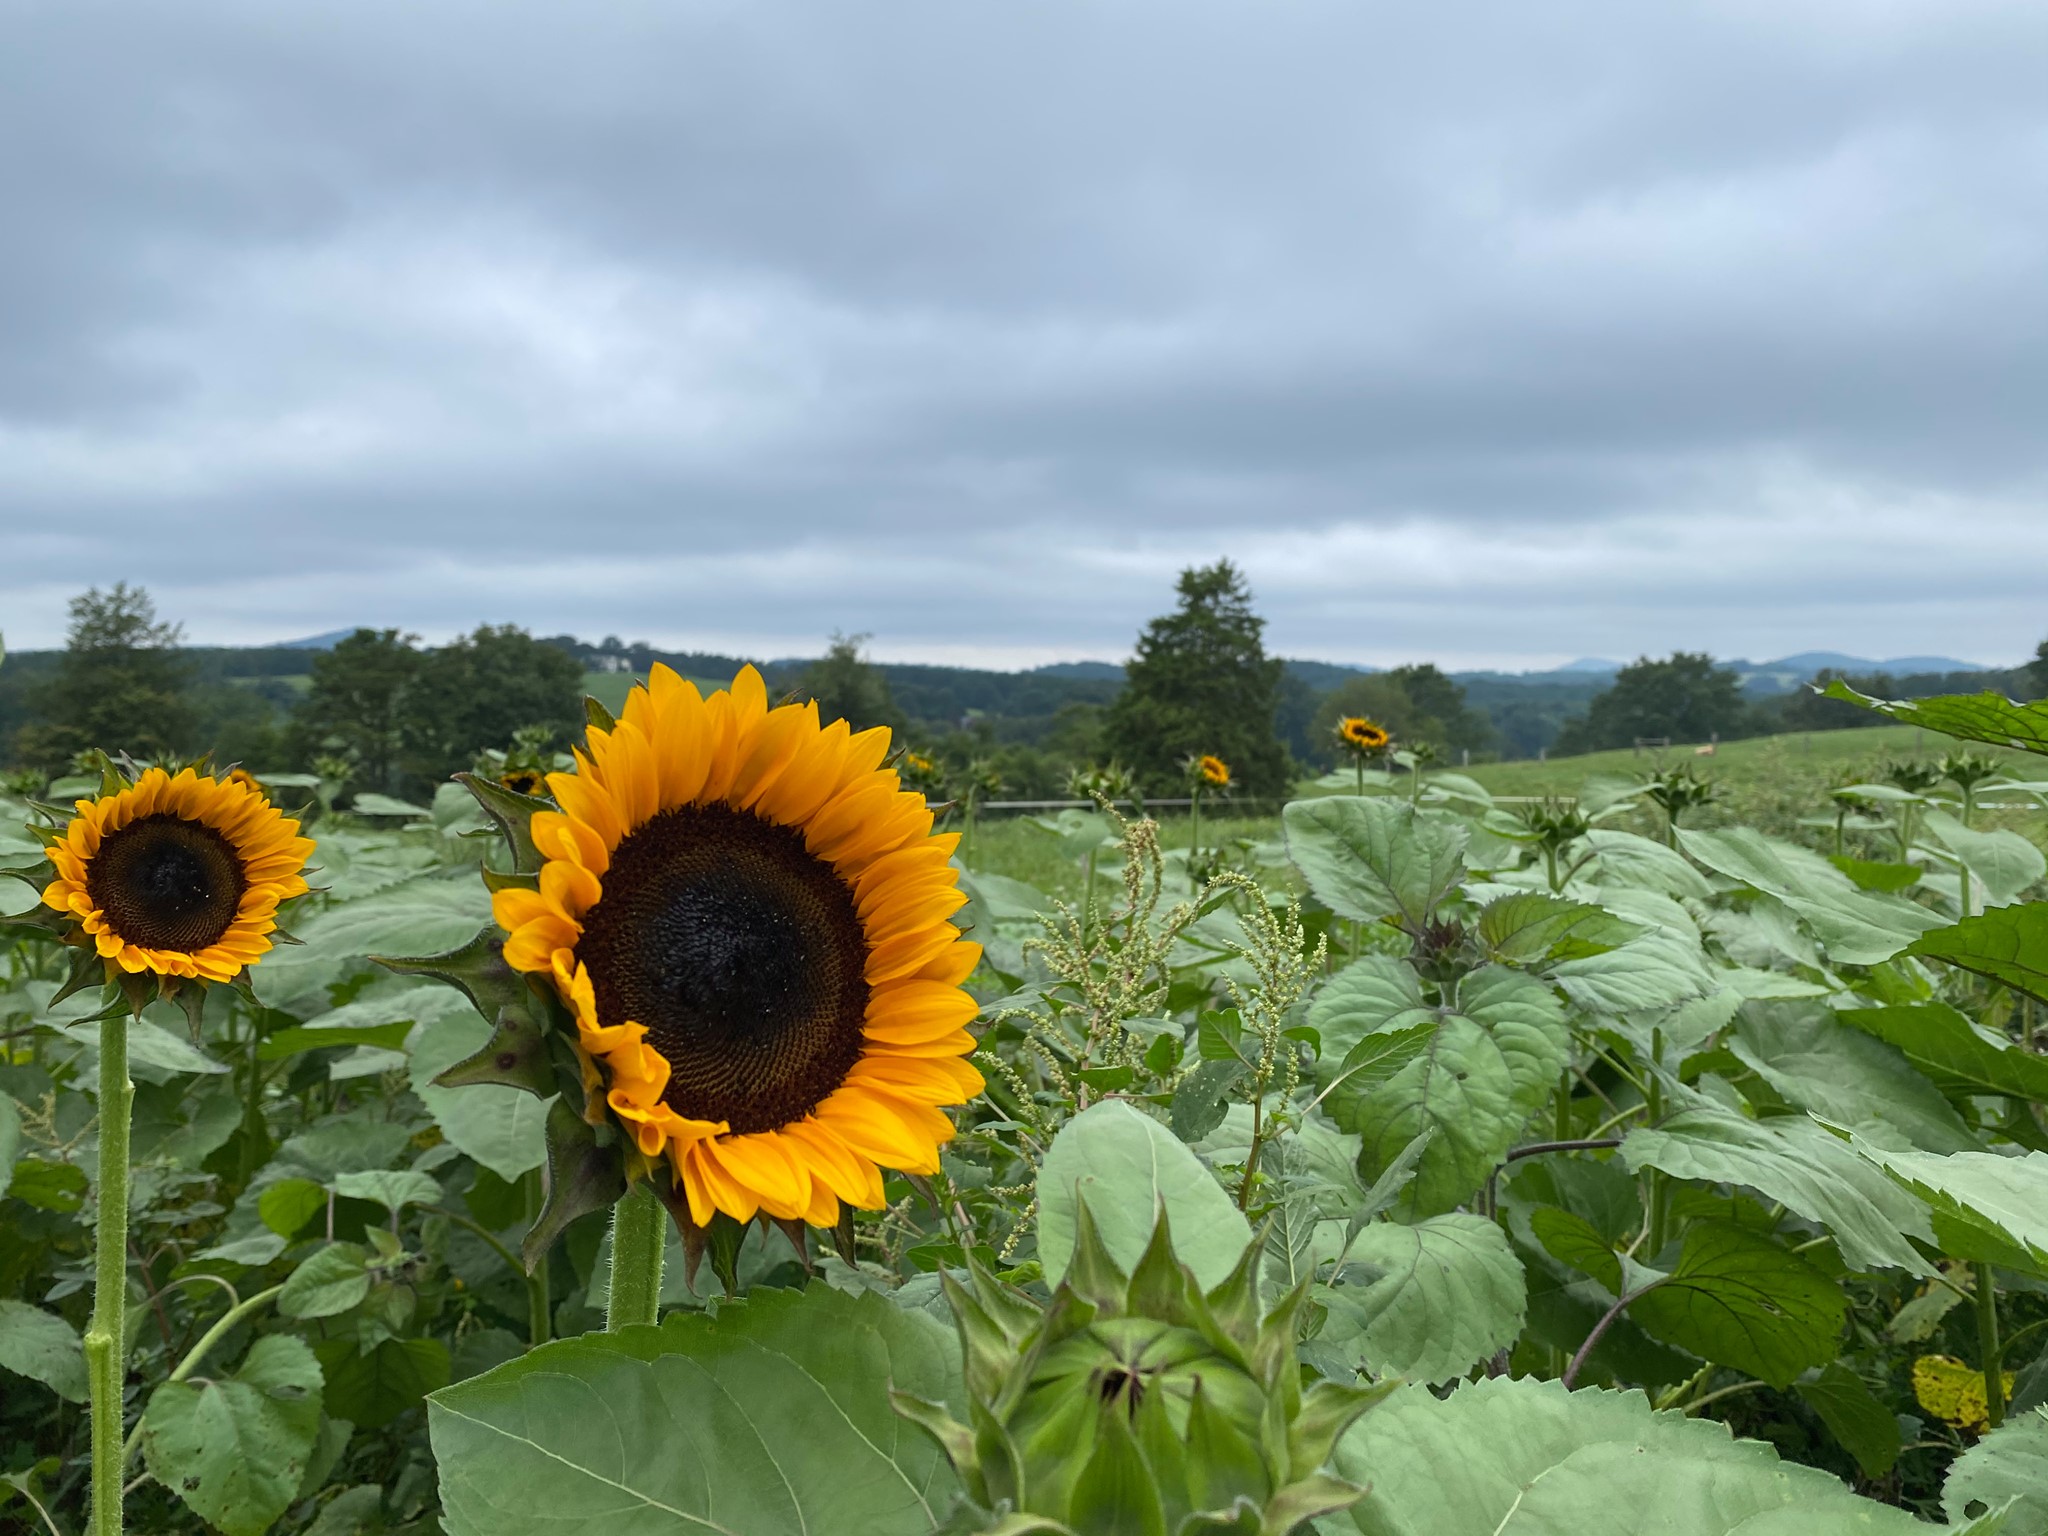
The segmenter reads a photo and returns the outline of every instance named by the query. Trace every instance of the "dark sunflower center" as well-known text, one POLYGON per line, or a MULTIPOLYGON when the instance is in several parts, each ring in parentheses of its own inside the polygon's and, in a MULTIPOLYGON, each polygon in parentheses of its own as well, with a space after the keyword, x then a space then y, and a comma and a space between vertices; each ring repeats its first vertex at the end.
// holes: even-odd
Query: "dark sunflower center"
POLYGON ((860 1056, 868 990, 864 975, 866 944, 850 891, 828 866, 808 852, 798 832, 716 805, 667 811, 626 837, 614 852, 599 901, 586 915, 577 954, 590 971, 601 1024, 639 1021, 672 1070, 664 1101, 685 1117, 727 1121, 735 1134, 769 1130, 802 1117, 839 1086, 860 1056))
POLYGON ((119 937, 140 947, 194 953, 218 941, 233 923, 247 882, 236 849, 222 833, 207 825, 165 812, 140 819, 106 836, 86 867, 87 894, 119 937))

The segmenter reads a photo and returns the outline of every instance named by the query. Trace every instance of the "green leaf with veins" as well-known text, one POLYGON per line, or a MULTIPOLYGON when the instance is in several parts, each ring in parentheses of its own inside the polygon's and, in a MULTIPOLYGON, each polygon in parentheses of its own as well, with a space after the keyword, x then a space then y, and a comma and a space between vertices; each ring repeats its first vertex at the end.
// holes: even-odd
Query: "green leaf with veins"
POLYGON ((1980 906, 2007 906, 2048 873, 2048 858, 2032 843, 2011 829, 1977 829, 1965 827, 1960 820, 1937 808, 1925 811, 1920 823, 1954 854, 1973 876, 1973 901, 1980 906))
POLYGON ((356 1244, 341 1242, 328 1245, 311 1256, 290 1274, 276 1303, 280 1315, 297 1318, 317 1318, 335 1315, 356 1306, 369 1294, 370 1282, 364 1250, 356 1244))
POLYGON ((1938 1001, 1878 1008, 1839 1010, 1836 1018, 1893 1045, 1942 1092, 1957 1098, 1996 1093, 2048 1103, 2048 1059, 2024 1050, 2015 1043, 1979 1030, 1967 1017, 1949 1005, 1938 1001))
POLYGON ((554 1343, 434 1395, 429 1420, 449 1536, 492 1536, 509 1529, 745 1532, 749 1536, 845 1531, 884 1536, 929 1532, 945 1514, 959 1485, 937 1446, 890 1406, 889 1389, 959 1405, 957 1350, 950 1329, 874 1294, 851 1297, 817 1284, 805 1292, 765 1290, 721 1307, 715 1319, 673 1312, 663 1325, 554 1343))
POLYGON ((149 1472, 206 1521, 231 1536, 262 1536, 295 1499, 305 1467, 318 1439, 322 1414, 322 1374, 311 1350, 297 1337, 278 1333, 258 1339, 236 1373, 204 1381, 165 1382, 152 1394, 141 1426, 149 1472))
POLYGON ((1604 952, 1642 934, 1642 929, 1596 906, 1540 892, 1525 892, 1495 899, 1480 912, 1476 935, 1492 961, 1523 966, 1539 963, 1568 945, 1576 955, 1604 952))
POLYGON ((1720 873, 1744 882, 1781 900, 1804 920, 1836 963, 1877 964, 1908 948, 1924 932, 1942 925, 1939 916, 1903 897, 1863 890, 1820 855, 1741 826, 1717 831, 1678 830, 1678 840, 1687 854, 1720 873))
POLYGON ((1995 1262, 2048 1275, 2048 1153, 2033 1150, 2015 1157, 1986 1152, 1966 1152, 1947 1156, 1882 1148, 1859 1136, 1852 1138, 1854 1150, 1924 1200, 1934 1213, 1945 1249, 1954 1257, 1995 1262))
POLYGON ((1867 1478, 1882 1478, 1896 1463, 1903 1445, 1898 1418, 1873 1393, 1862 1377, 1838 1360, 1817 1371, 1808 1371, 1794 1385, 1799 1396, 1819 1415, 1840 1444, 1850 1452, 1867 1478))
POLYGON ((1732 1367, 1783 1389, 1803 1371, 1833 1359, 1848 1303, 1839 1285, 1780 1243, 1732 1222, 1701 1220, 1686 1228, 1678 1263, 1669 1276, 1637 1298, 1629 1311, 1633 1320, 1650 1334, 1710 1361, 1732 1367))
POLYGON ((1949 1152, 1975 1149, 1980 1145, 1939 1090, 1896 1049, 1839 1021, 1833 1010, 1816 1003, 1750 1003, 1738 1016, 1730 1050, 1789 1102, 1837 1123, 1856 1125, 1874 1121, 1892 1127, 1924 1151, 1949 1152))
POLYGON ((1341 917, 1361 921, 1397 916, 1411 931, 1418 930, 1465 873, 1464 851, 1471 835, 1463 823, 1388 799, 1332 796, 1291 802, 1284 808, 1282 822, 1289 853, 1316 896, 1341 917))
POLYGON ((1505 1377, 1468 1382, 1441 1399, 1419 1384, 1403 1388, 1345 1432, 1333 1460, 1338 1473, 1371 1487, 1348 1516, 1363 1536, 1730 1536, 1753 1536, 1772 1511, 1797 1518, 1791 1536, 1913 1536, 1926 1530, 1907 1512, 1858 1498, 1829 1474, 1780 1461, 1767 1443, 1734 1439, 1720 1422, 1652 1410, 1642 1393, 1589 1388, 1570 1393, 1555 1381, 1505 1377))
POLYGON ((1633 1130, 1624 1140, 1619 1155, 1633 1173, 1654 1167, 1677 1178, 1748 1186, 1797 1214, 1828 1228, 1851 1269, 1898 1268, 1925 1278, 1935 1270, 1907 1238, 1934 1245, 1934 1232, 1924 1207, 1866 1165, 1847 1144, 1804 1116, 1753 1120, 1724 1109, 1699 1095, 1686 1093, 1681 1108, 1657 1126, 1633 1130))
POLYGON ((1424 1130, 1436 1133, 1421 1155, 1415 1177, 1395 1208, 1412 1217, 1449 1211, 1476 1190, 1499 1165, 1534 1111, 1547 1101, 1570 1055, 1570 1031, 1561 1006, 1550 989, 1526 976, 1490 966, 1460 979, 1454 1005, 1443 1013, 1423 1050, 1394 1076, 1355 1101, 1352 1121, 1338 1123, 1362 1136, 1361 1174, 1374 1179, 1424 1130))
POLYGON ((1991 978, 2042 1001, 2048 1001, 2048 901, 1996 908, 1922 935, 1906 951, 1918 957, 1939 960, 1991 978))
POLYGON ((87 1374, 78 1331, 65 1318, 22 1300, 0 1300, 0 1369, 40 1382, 68 1401, 81 1402, 87 1398, 87 1374))
POLYGON ((2048 1410, 2036 1409, 1987 1434, 1952 1463, 1941 1493, 1944 1510, 1952 1522, 1975 1518, 2004 1506, 2009 1500, 2018 1499, 1999 1531, 1999 1536, 2048 1536, 2048 1410))
POLYGON ((1915 700, 1883 700, 1862 694, 1840 679, 1833 679, 1822 692, 1826 697, 1860 705, 1897 721, 1955 737, 2048 756, 2048 700, 2022 705, 1990 691, 1974 695, 1944 695, 1915 700))
POLYGON ((1387 955, 1368 955, 1346 966, 1320 988, 1310 1006, 1306 1022, 1317 1032, 1322 1046, 1317 1066, 1318 1079, 1326 1086, 1338 1074, 1349 1051, 1369 1035, 1407 1026, 1435 1017, 1425 1000, 1415 969, 1404 961, 1387 955))
POLYGON ((1313 1293, 1327 1311, 1320 1338, 1376 1375, 1392 1374, 1435 1384, 1460 1375, 1514 1343, 1526 1314, 1527 1290, 1522 1268, 1496 1222, 1456 1211, 1408 1226, 1385 1221, 1368 1224, 1351 1242, 1346 1268, 1361 1266, 1373 1274, 1365 1284, 1317 1285, 1313 1293))

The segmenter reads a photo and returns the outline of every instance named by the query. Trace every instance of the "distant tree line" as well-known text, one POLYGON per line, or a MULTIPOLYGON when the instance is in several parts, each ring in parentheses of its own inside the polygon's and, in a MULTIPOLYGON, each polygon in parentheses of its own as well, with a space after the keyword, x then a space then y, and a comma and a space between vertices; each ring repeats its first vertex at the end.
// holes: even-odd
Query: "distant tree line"
MULTIPOLYGON (((1624 748, 1646 738, 1683 743, 1868 725, 1867 714, 1803 688, 1775 698, 1746 695, 1740 675, 1701 652, 1635 660, 1610 680, 1453 678, 1427 663, 1374 672, 1270 657, 1244 575, 1225 561, 1181 572, 1174 609, 1147 624, 1125 669, 1085 662, 1016 674, 871 662, 864 635, 835 635, 822 657, 761 663, 774 696, 815 699, 828 717, 889 727, 929 765, 926 782, 934 791, 1058 798, 1075 768, 1117 761, 1153 796, 1184 791, 1188 759, 1206 752, 1229 762, 1237 795, 1278 799, 1301 776, 1335 767, 1334 726, 1343 715, 1365 715, 1442 762, 1624 748)), ((119 583, 75 597, 64 650, 15 656, 0 671, 0 764, 55 776, 89 745, 160 760, 211 752, 259 770, 316 769, 357 789, 416 796, 526 730, 563 749, 581 737, 584 684, 617 693, 659 660, 708 686, 723 686, 744 660, 712 652, 662 652, 644 642, 533 636, 514 625, 485 626, 437 648, 397 629, 358 629, 327 650, 186 648, 180 625, 160 619, 145 590, 119 583)), ((2008 671, 1849 678, 1863 692, 1896 698, 1993 688, 2020 699, 2048 696, 2048 640, 2028 665, 2008 671)))

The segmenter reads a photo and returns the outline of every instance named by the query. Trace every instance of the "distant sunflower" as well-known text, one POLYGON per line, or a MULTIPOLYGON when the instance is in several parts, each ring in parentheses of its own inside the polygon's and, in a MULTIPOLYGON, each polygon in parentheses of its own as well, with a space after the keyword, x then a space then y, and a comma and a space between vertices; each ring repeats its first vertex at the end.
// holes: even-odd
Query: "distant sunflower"
POLYGON ((517 769, 501 774, 497 780, 503 787, 525 796, 541 796, 545 791, 545 777, 540 771, 531 769, 517 769))
POLYGON ((1368 753, 1384 750, 1392 739, 1387 730, 1368 718, 1346 716, 1338 723, 1337 734, 1345 745, 1357 751, 1368 753))
POLYGON ((532 839, 545 858, 537 890, 502 889, 493 900, 513 968, 548 974, 575 1017, 587 1076, 648 1157, 666 1154, 699 1226, 721 1213, 833 1224, 843 1203, 872 1210, 884 1204, 880 1166, 931 1174, 954 1127, 939 1107, 964 1103, 983 1088, 967 1026, 978 1006, 961 985, 981 954, 948 920, 965 901, 949 859, 958 838, 931 835, 932 813, 883 763, 890 732, 821 725, 815 702, 769 708, 762 678, 751 666, 710 696, 659 664, 630 694, 614 729, 591 728, 575 772, 547 776, 559 809, 534 815, 532 839))
POLYGON ((257 777, 245 769, 238 766, 230 769, 226 777, 226 782, 237 785, 261 795, 267 795, 267 789, 257 777))
POLYGON ((205 776, 188 767, 174 777, 161 768, 149 768, 134 784, 107 796, 75 802, 78 813, 47 852, 59 875, 41 893, 45 906, 73 915, 101 954, 127 972, 226 981, 269 950, 279 903, 308 890, 301 871, 315 845, 257 791, 242 783, 205 776))
POLYGON ((1197 757, 1196 766, 1201 780, 1210 787, 1227 788, 1231 782, 1231 770, 1223 760, 1214 755, 1204 754, 1197 757))

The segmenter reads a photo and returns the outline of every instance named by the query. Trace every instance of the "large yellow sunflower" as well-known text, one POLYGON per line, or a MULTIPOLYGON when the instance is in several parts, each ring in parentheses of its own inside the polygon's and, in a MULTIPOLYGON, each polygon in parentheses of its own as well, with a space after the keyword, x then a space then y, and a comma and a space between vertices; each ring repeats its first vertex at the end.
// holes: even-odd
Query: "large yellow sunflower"
POLYGON ((842 1202, 871 1210, 883 1204, 880 1166, 931 1174, 954 1127, 939 1106, 963 1104, 984 1086, 967 1056, 977 1004, 961 985, 981 954, 948 920, 965 901, 949 859, 958 837, 931 835, 932 813, 882 765, 890 732, 821 725, 815 703, 769 708, 762 679, 751 666, 708 698, 666 666, 656 666, 609 731, 592 727, 574 773, 548 775, 559 809, 533 816, 532 840, 545 859, 537 890, 503 889, 493 899, 512 967, 549 975, 576 1020, 587 1077, 648 1157, 666 1153, 698 1225, 718 1212, 832 1225, 842 1202))
POLYGON ((301 872, 315 845, 257 791, 243 783, 216 779, 186 767, 174 777, 161 768, 149 768, 133 785, 96 799, 76 801, 77 814, 47 853, 59 875, 41 893, 46 906, 75 916, 100 953, 128 972, 227 981, 269 950, 279 903, 308 890, 301 872))

